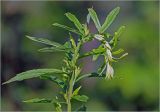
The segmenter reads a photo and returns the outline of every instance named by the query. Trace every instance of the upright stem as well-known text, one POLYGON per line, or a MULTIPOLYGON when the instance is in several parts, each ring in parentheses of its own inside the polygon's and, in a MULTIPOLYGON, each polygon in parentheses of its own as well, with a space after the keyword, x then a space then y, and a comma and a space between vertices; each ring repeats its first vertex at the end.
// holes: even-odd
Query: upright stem
POLYGON ((72 69, 72 74, 71 78, 69 82, 69 87, 67 93, 67 100, 66 98, 67 106, 67 112, 71 112, 72 110, 71 100, 73 89, 75 82, 76 79, 78 75, 75 71, 76 71, 76 63, 78 59, 77 54, 79 57, 79 53, 80 47, 82 43, 80 42, 79 42, 75 50, 73 60, 73 65, 74 65, 72 69))

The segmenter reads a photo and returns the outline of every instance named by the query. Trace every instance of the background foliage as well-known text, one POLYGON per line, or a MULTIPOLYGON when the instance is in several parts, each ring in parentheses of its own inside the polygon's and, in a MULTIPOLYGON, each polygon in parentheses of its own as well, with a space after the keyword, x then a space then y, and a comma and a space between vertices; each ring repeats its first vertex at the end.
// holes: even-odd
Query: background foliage
MULTIPOLYGON (((122 37, 121 37, 119 46, 125 49, 129 54, 129 56, 120 62, 114 65, 115 71, 115 78, 112 80, 99 80, 92 78, 81 81, 82 86, 82 93, 86 93, 91 98, 87 104, 88 110, 141 110, 158 110, 159 89, 158 85, 159 79, 158 68, 159 70, 158 58, 159 60, 158 51, 158 39, 159 11, 158 2, 85 2, 74 2, 70 1, 66 2, 25 2, 7 1, 2 3, 2 8, 1 15, 2 19, 1 23, 2 27, 1 52, 1 59, 2 65, 1 74, 1 82, 3 82, 14 76, 14 74, 31 69, 35 68, 52 67, 57 68, 61 67, 63 55, 62 53, 43 53, 37 52, 37 49, 41 48, 41 44, 35 43, 24 37, 26 35, 33 35, 37 37, 45 37, 63 44, 67 39, 68 34, 63 30, 53 27, 52 23, 57 22, 71 26, 73 24, 66 20, 65 16, 63 14, 67 12, 71 12, 77 16, 83 22, 85 22, 88 8, 93 6, 97 12, 102 24, 107 14, 112 9, 120 5, 121 9, 119 15, 110 28, 109 32, 113 33, 119 26, 124 24, 126 26, 126 30, 122 37)), ((1 103, 3 111, 12 110, 16 111, 21 110, 54 110, 53 105, 31 104, 22 103, 21 100, 30 99, 34 97, 46 97, 50 98, 58 93, 58 89, 56 85, 50 82, 42 81, 37 79, 25 80, 27 81, 18 82, 8 85, 1 86, 1 103)), ((102 60, 98 60, 99 63, 91 62, 92 58, 89 57, 81 61, 84 65, 83 72, 87 73, 92 71, 96 71, 98 65, 102 60)), ((99 44, 97 40, 87 44, 83 48, 84 51, 88 51, 92 48, 96 48, 99 44)), ((90 24, 90 28, 93 33, 95 30, 93 24, 90 24)))

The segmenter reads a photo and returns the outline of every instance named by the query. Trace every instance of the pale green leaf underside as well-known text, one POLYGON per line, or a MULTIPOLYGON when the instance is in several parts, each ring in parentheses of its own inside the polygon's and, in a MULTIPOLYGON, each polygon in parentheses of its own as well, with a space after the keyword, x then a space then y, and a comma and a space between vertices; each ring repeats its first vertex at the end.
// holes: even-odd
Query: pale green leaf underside
POLYGON ((97 16, 96 12, 91 8, 88 9, 88 10, 91 17, 98 31, 100 30, 101 26, 101 25, 97 16))
POLYGON ((34 41, 39 42, 44 44, 49 45, 56 47, 62 47, 62 45, 56 42, 48 40, 49 39, 44 38, 40 38, 28 36, 25 36, 28 38, 34 41))
POLYGON ((99 32, 101 33, 105 32, 105 30, 109 27, 116 17, 119 12, 120 8, 121 7, 116 7, 118 8, 113 9, 108 15, 106 18, 105 22, 104 23, 100 29, 99 32))
POLYGON ((44 98, 39 99, 41 98, 33 98, 35 99, 26 100, 22 102, 29 103, 51 103, 52 101, 53 100, 49 100, 44 98))
POLYGON ((76 30, 65 25, 59 24, 60 23, 55 23, 51 25, 62 28, 71 32, 75 33, 79 35, 82 35, 79 33, 80 32, 76 30))
POLYGON ((76 95, 72 97, 74 99, 78 101, 84 102, 88 102, 87 101, 89 98, 85 95, 76 95))
POLYGON ((21 81, 27 79, 38 77, 40 77, 40 76, 49 74, 53 73, 54 76, 54 73, 60 74, 64 73, 60 70, 58 69, 33 69, 35 70, 31 70, 17 74, 16 76, 7 81, 2 84, 5 84, 10 83, 16 81, 21 81))
POLYGON ((82 25, 76 17, 76 16, 70 13, 67 13, 65 14, 70 21, 72 21, 81 34, 84 34, 83 26, 82 25))

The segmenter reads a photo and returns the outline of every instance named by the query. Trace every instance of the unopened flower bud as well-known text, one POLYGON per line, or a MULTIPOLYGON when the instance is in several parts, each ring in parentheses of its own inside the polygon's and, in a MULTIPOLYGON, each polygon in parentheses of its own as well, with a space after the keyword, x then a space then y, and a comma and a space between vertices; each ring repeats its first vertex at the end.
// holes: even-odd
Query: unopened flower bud
POLYGON ((114 73, 114 69, 112 67, 108 62, 107 64, 106 77, 104 77, 109 79, 113 78, 114 73))

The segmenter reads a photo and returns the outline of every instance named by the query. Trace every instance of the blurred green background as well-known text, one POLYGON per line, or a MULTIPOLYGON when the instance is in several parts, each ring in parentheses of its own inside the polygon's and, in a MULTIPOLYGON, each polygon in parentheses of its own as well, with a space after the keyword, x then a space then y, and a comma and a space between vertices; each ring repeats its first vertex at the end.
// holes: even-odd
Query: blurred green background
MULTIPOLYGON (((40 2, 32 1, 28 2, 12 1, 3 1, 1 4, 1 33, 2 31, 1 40, 1 61, 2 65, 1 72, 1 83, 12 77, 17 73, 31 69, 38 68, 49 67, 60 68, 62 65, 63 53, 43 53, 37 52, 37 49, 42 48, 43 45, 33 42, 26 38, 25 35, 48 38, 48 39, 63 43, 67 40, 68 36, 67 31, 57 28, 52 26, 52 23, 57 22, 75 27, 64 15, 65 12, 70 12, 76 15, 82 23, 86 23, 87 8, 94 7, 100 19, 101 23, 105 20, 106 15, 115 7, 120 6, 121 8, 119 15, 114 22, 109 28, 108 32, 113 33, 122 25, 126 25, 126 31, 120 39, 119 47, 124 48, 129 54, 125 59, 113 65, 115 70, 115 77, 113 80, 109 80, 90 78, 84 80, 79 83, 83 86, 81 93, 87 94, 90 98, 89 102, 86 103, 88 111, 105 111, 109 110, 116 111, 121 110, 119 111, 154 110, 159 110, 159 104, 159 50, 159 10, 158 1, 128 2, 130 1, 122 2, 115 2, 103 1, 99 2, 87 1, 89 2, 81 1, 76 2, 72 1, 63 2, 51 1, 46 2, 44 1, 40 2)), ((43 104, 27 104, 21 102, 24 100, 36 97, 43 98, 53 98, 59 91, 56 84, 49 82, 36 79, 32 79, 23 81, 1 86, 1 111, 49 111, 54 110, 53 105, 43 104)), ((92 71, 96 71, 101 62, 101 58, 96 62, 91 62, 91 56, 81 61, 84 65, 83 72, 87 73, 92 71)), ((98 43, 94 41, 84 46, 83 50, 85 51, 97 47, 98 43)), ((95 33, 95 28, 92 21, 89 27, 90 27, 91 31, 95 33)))

